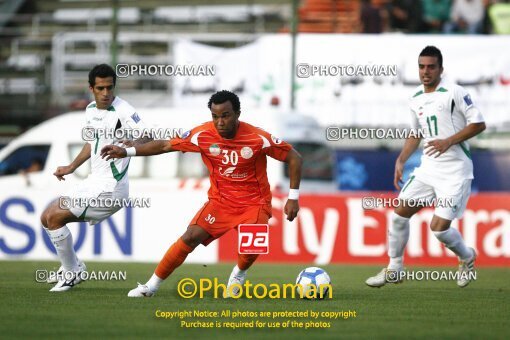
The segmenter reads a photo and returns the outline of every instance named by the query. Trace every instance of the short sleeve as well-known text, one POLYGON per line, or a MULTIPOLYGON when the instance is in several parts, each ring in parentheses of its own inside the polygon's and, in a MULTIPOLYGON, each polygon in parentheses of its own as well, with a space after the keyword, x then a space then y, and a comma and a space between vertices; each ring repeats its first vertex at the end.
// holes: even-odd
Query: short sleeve
POLYGON ((85 111, 85 120, 84 124, 85 123, 84 127, 89 127, 91 124, 90 112, 88 108, 85 111))
POLYGON ((141 115, 137 112, 135 110, 131 105, 125 104, 122 108, 120 116, 121 122, 124 127, 128 129, 137 130, 147 130, 149 125, 143 120, 141 115))
POLYGON ((259 129, 258 134, 262 137, 263 141, 263 145, 262 152, 274 159, 284 162, 287 157, 288 152, 292 149, 292 145, 269 133, 263 130, 259 129))
POLYGON ((457 86, 454 93, 454 101, 456 108, 461 114, 465 116, 467 124, 484 122, 484 119, 480 111, 476 106, 473 101, 470 95, 463 87, 457 86))
POLYGON ((420 125, 415 111, 411 109, 410 112, 410 125, 412 130, 417 131, 420 129, 420 125))
POLYGON ((194 128, 191 130, 184 132, 181 138, 173 138, 169 140, 169 144, 170 143, 173 150, 184 152, 201 152, 198 143, 198 138, 203 131, 204 131, 201 126, 194 128))

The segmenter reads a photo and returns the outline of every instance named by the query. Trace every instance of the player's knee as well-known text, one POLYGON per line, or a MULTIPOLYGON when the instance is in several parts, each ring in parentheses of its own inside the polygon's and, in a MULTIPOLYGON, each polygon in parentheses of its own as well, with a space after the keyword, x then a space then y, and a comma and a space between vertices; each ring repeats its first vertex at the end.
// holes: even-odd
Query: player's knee
POLYGON ((181 236, 181 239, 185 244, 194 249, 195 248, 207 239, 210 235, 201 227, 197 225, 190 225, 187 229, 185 233, 181 236))
POLYGON ((188 246, 194 249, 195 248, 202 242, 192 233, 190 232, 186 232, 181 236, 181 240, 188 246))
POLYGON ((436 224, 431 223, 430 226, 430 230, 434 232, 441 231, 438 225, 436 224))
POLYGON ((45 210, 40 216, 40 220, 42 225, 46 228, 47 228, 47 210, 45 210))
POLYGON ((47 219, 45 215, 46 214, 41 214, 40 219, 41 223, 43 227, 47 228, 47 219))
POLYGON ((430 224, 430 227, 431 231, 436 232, 446 231, 446 230, 450 228, 451 222, 451 221, 443 219, 437 218, 435 215, 430 224))
POLYGON ((411 218, 418 210, 415 209, 417 208, 412 208, 405 205, 406 204, 401 204, 401 205, 395 208, 394 213, 400 217, 407 218, 411 218))
POLYGON ((50 211, 47 212, 46 223, 46 228, 53 230, 57 229, 63 226, 62 220, 58 214, 50 210, 50 211))

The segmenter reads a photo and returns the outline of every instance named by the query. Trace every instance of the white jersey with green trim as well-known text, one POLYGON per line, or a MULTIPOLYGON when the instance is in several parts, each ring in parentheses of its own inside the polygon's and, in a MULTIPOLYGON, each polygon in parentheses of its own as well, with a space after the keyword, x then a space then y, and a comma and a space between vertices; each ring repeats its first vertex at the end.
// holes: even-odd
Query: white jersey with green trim
POLYGON ((120 140, 128 138, 115 131, 121 129, 146 129, 147 127, 133 107, 123 99, 115 97, 112 103, 108 108, 103 110, 96 107, 96 102, 90 103, 86 109, 86 125, 82 134, 88 141, 91 147, 91 173, 88 177, 104 182, 108 189, 107 191, 112 191, 116 184, 127 183, 128 179, 127 173, 130 161, 130 157, 106 161, 100 156, 101 150, 105 145, 114 144, 118 145, 120 140))
MULTIPOLYGON (((425 93, 423 85, 417 87, 410 101, 411 117, 411 124, 413 129, 419 129, 424 132, 424 147, 430 141, 438 139, 445 139, 455 134, 471 123, 479 123, 484 121, 482 114, 474 104, 468 92, 462 87, 455 84, 449 84, 441 80, 434 92, 425 93)), ((421 165, 415 170, 416 174, 446 179, 473 179, 473 166, 468 142, 465 141, 459 144, 453 145, 444 153, 438 157, 428 156, 424 152, 421 158, 421 165)))

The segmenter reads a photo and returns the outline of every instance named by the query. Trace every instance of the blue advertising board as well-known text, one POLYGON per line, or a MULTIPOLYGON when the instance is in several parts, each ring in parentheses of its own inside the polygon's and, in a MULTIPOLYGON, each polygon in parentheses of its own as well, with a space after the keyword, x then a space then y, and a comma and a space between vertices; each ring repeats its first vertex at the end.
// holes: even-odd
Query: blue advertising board
MULTIPOLYGON (((400 151, 392 151, 384 150, 336 150, 337 163, 336 170, 336 179, 339 189, 347 191, 364 191, 368 190, 379 191, 391 191, 395 190, 393 186, 394 166, 400 151)), ((471 154, 474 165, 474 180, 472 186, 472 191, 510 191, 510 152, 503 151, 472 150, 471 154)), ((414 168, 420 165, 422 150, 417 150, 405 164, 403 180, 406 181, 414 168)))

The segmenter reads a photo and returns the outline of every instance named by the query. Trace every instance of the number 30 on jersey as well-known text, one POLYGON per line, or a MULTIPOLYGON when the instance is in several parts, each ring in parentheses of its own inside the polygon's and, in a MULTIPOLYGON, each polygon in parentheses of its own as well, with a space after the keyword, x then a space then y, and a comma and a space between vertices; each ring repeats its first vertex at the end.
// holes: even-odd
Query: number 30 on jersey
POLYGON ((222 150, 223 156, 222 160, 222 164, 228 164, 230 163, 235 166, 238 162, 238 157, 239 159, 238 153, 235 151, 230 151, 230 154, 228 150, 222 150))

